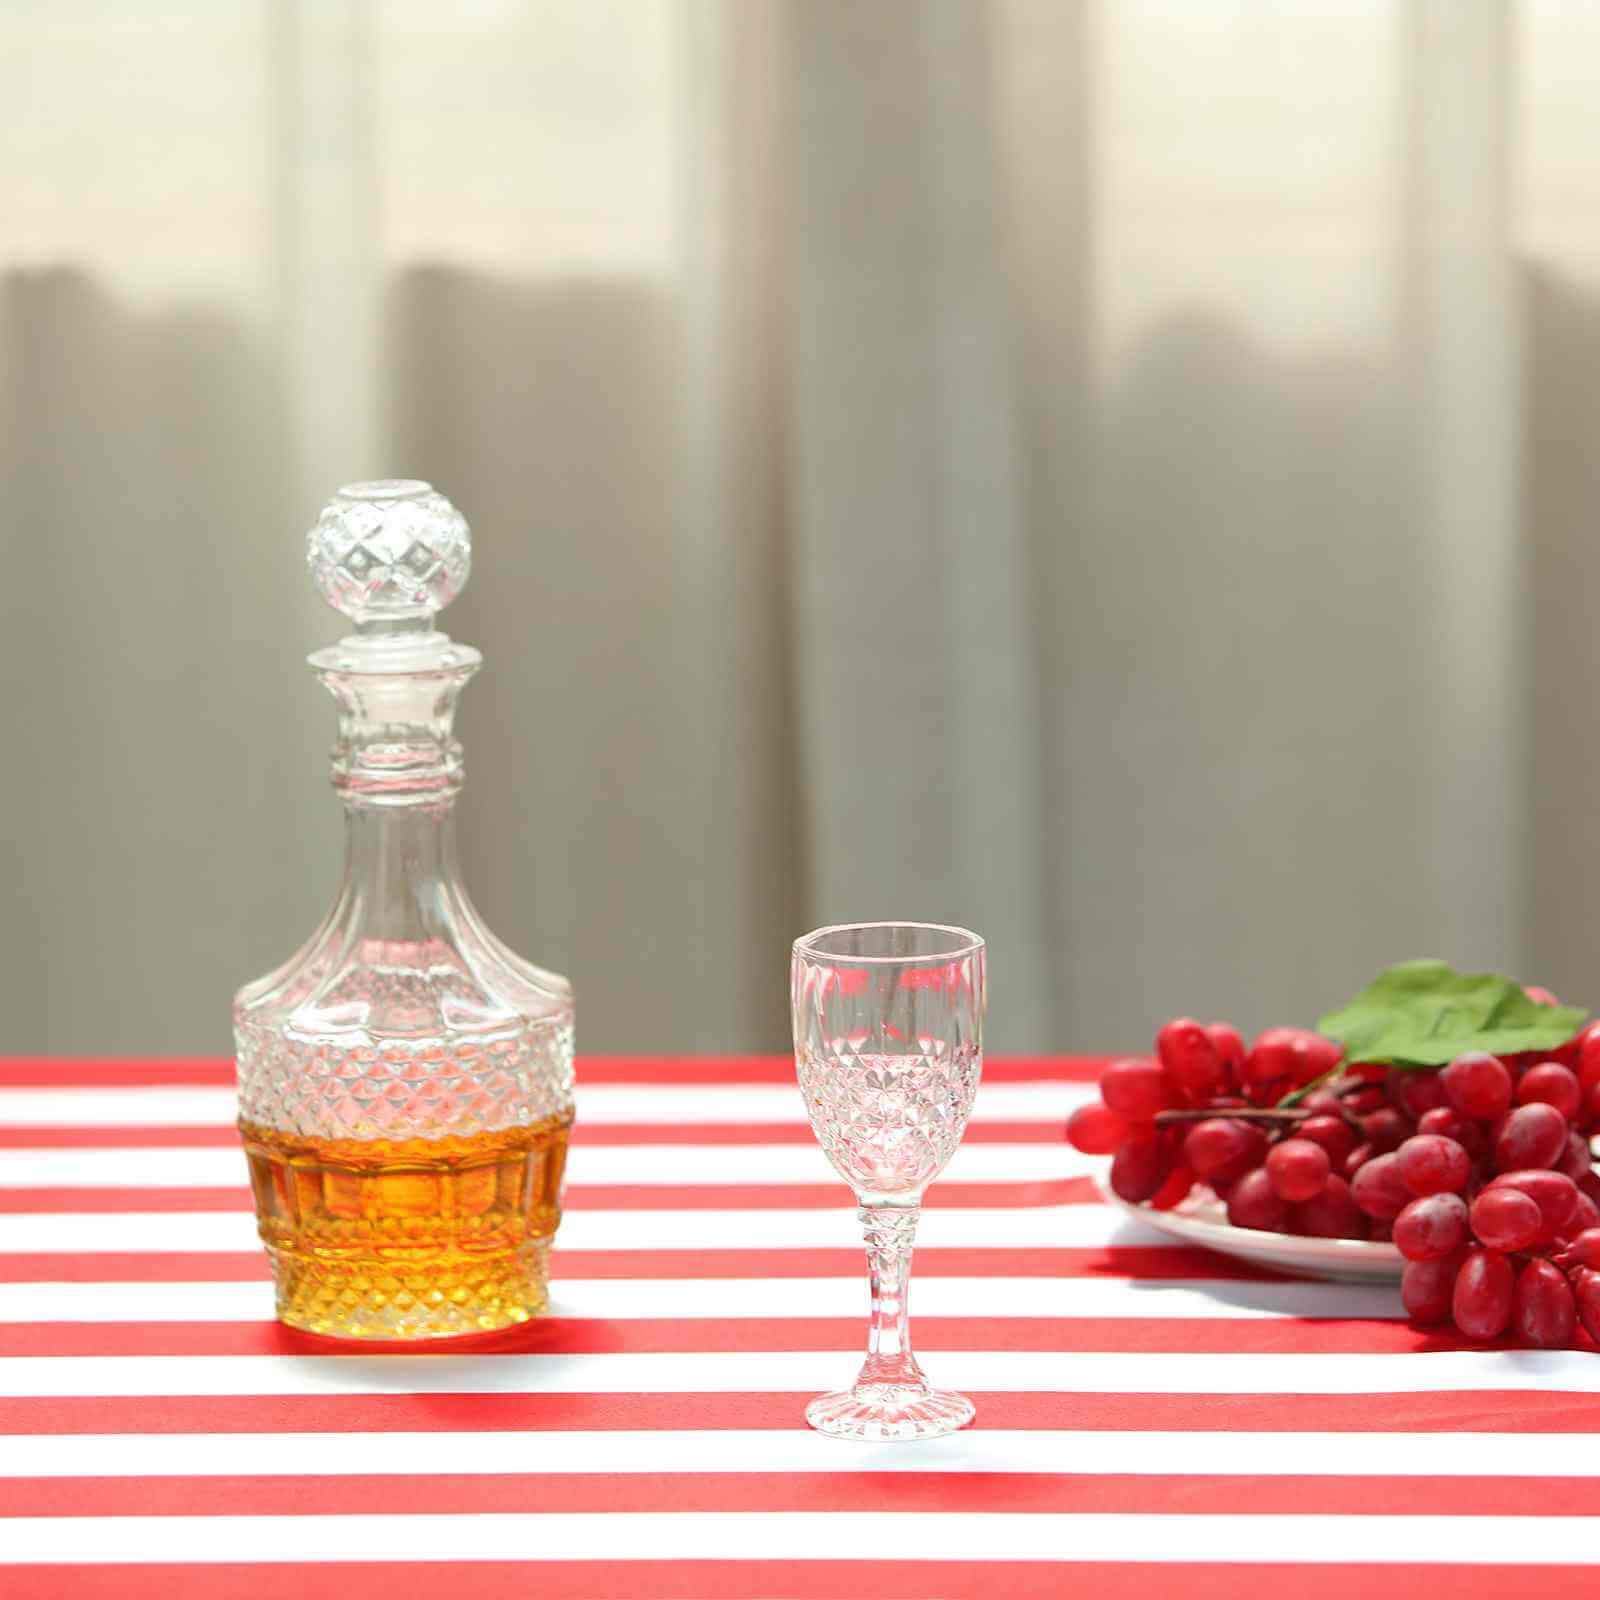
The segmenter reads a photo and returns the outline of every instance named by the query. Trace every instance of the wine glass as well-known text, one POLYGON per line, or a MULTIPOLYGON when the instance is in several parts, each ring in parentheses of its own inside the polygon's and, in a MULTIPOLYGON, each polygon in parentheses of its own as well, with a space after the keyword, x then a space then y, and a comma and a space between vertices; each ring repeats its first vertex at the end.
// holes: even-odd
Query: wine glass
POLYGON ((830 1162, 855 1192, 867 1250, 872 1299, 866 1361, 853 1387, 813 1399, 805 1413, 810 1426, 834 1436, 874 1441, 937 1437, 970 1423, 975 1407, 963 1395, 931 1388, 911 1350, 907 1296, 914 1239, 925 1188, 944 1169, 963 1136, 981 1073, 987 958, 983 939, 959 927, 890 921, 822 928, 796 941, 792 958, 791 995, 797 1075, 812 1127, 830 1162))

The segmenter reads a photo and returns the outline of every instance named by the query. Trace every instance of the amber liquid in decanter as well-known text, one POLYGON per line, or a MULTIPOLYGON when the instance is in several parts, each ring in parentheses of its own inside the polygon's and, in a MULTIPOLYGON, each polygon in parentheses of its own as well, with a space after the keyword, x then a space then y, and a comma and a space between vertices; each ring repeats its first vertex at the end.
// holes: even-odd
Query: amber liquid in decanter
POLYGON ((450 732, 456 697, 480 662, 478 652, 431 630, 432 614, 458 592, 468 572, 468 529, 457 511, 425 484, 398 480, 341 489, 308 539, 309 562, 323 595, 357 621, 356 633, 310 659, 341 708, 333 781, 346 806, 346 868, 335 904, 319 930, 287 965, 239 991, 234 1010, 241 1121, 261 1237, 274 1270, 279 1318, 302 1330, 343 1338, 412 1341, 490 1332, 524 1321, 544 1308, 573 1108, 573 1003, 569 984, 508 951, 484 926, 461 882, 453 848, 453 805, 461 784, 461 750, 450 732))
POLYGON ((241 1121, 261 1235, 276 1259, 282 1320, 308 1331, 347 1337, 405 1338, 425 1335, 441 1316, 485 1330, 524 1321, 545 1308, 549 1242, 558 1227, 570 1115, 535 1125, 442 1139, 330 1139, 284 1134, 241 1121))

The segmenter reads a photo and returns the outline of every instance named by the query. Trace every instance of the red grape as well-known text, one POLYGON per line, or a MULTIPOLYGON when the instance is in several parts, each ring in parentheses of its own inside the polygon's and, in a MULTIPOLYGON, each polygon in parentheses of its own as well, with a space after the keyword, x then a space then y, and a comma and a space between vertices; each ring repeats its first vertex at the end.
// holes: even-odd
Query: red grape
POLYGON ((1341 1116, 1319 1114, 1307 1118, 1299 1124, 1294 1133, 1295 1138, 1319 1144, 1327 1152, 1331 1165, 1340 1168, 1356 1144, 1355 1134, 1341 1116))
POLYGON ((1352 1182, 1357 1172, 1378 1154, 1370 1143, 1363 1143, 1356 1146, 1346 1158, 1343 1164, 1343 1175, 1352 1182))
POLYGON ((1588 1142, 1582 1135, 1571 1133, 1568 1137, 1566 1150, 1555 1168, 1577 1182, 1592 1170, 1592 1160, 1588 1142))
POLYGON ((1501 1172, 1553 1166, 1565 1154, 1568 1129, 1566 1120, 1554 1106, 1540 1101, 1518 1107, 1508 1115, 1496 1136, 1494 1152, 1495 1164, 1501 1172))
POLYGON ((1314 1116, 1327 1116, 1342 1117, 1344 1103, 1341 1097, 1330 1088, 1322 1088, 1314 1091, 1300 1103, 1301 1108, 1314 1116))
POLYGON ((1110 1184, 1113 1192, 1126 1201, 1138 1203, 1148 1200, 1158 1192, 1166 1181, 1174 1164, 1171 1153, 1165 1141, 1152 1133, 1141 1133, 1133 1137, 1116 1152, 1110 1171, 1110 1184))
POLYGON ((1335 1042, 1308 1030, 1289 1027, 1269 1028, 1258 1036, 1244 1063, 1243 1076, 1248 1083, 1263 1084, 1286 1080, 1296 1086, 1307 1084, 1335 1068, 1342 1057, 1342 1048, 1335 1042))
POLYGON ((1580 1268, 1573 1273, 1571 1281, 1575 1296, 1578 1315, 1588 1333, 1596 1342, 1600 1344, 1600 1273, 1584 1268, 1580 1268))
POLYGON ((1515 1286, 1514 1315, 1516 1330, 1523 1340, 1538 1347, 1551 1348, 1569 1345, 1575 1330, 1576 1306, 1572 1291, 1563 1273, 1548 1260, 1536 1259, 1526 1263, 1517 1277, 1515 1286))
POLYGON ((1540 1058, 1553 1060, 1566 1067, 1577 1075, 1581 1057, 1582 1036, 1581 1031, 1560 1045, 1542 1052, 1540 1058))
POLYGON ((1433 1324, 1447 1321, 1451 1315, 1453 1292, 1460 1265, 1460 1255, 1437 1260, 1408 1262, 1402 1275, 1401 1286, 1402 1301, 1408 1314, 1419 1324, 1433 1324))
POLYGON ((1130 1135, 1130 1126, 1127 1120, 1101 1102, 1097 1101, 1079 1107, 1068 1119, 1065 1135, 1074 1148, 1086 1154, 1099 1155, 1113 1154, 1130 1135))
POLYGON ((1207 1118, 1193 1125, 1185 1138, 1183 1146, 1184 1159, 1200 1178, 1214 1186, 1230 1184, 1261 1163, 1267 1148, 1266 1135, 1254 1125, 1235 1118, 1207 1118))
POLYGON ((1160 1063, 1146 1058, 1125 1058, 1113 1062, 1107 1067, 1100 1081, 1101 1095, 1106 1105, 1130 1121, 1145 1122, 1153 1120, 1157 1113, 1171 1105, 1172 1100, 1160 1063))
POLYGON ((1456 1141, 1441 1136, 1423 1134, 1406 1140, 1396 1153, 1396 1164, 1402 1180, 1411 1193, 1419 1196, 1443 1193, 1459 1193, 1465 1189, 1471 1175, 1471 1163, 1466 1151, 1456 1141))
POLYGON ((1600 1267, 1600 1226, 1580 1232, 1567 1242, 1561 1257, 1568 1264, 1592 1269, 1600 1267))
POLYGON ((1205 1030, 1217 1054, 1222 1061, 1229 1081, 1236 1081, 1247 1052, 1244 1040, 1237 1029, 1226 1023, 1214 1023, 1207 1026, 1205 1030))
POLYGON ((1544 1231, 1543 1215, 1536 1201, 1516 1188, 1485 1189, 1473 1202, 1470 1211, 1470 1221, 1473 1232, 1482 1244, 1501 1251, 1518 1251, 1532 1246, 1544 1231))
POLYGON ((1452 1300, 1452 1311, 1457 1328, 1469 1338, 1494 1339, 1505 1330, 1511 1319, 1514 1294, 1514 1273, 1509 1259, 1499 1252, 1475 1247, 1468 1252, 1456 1279, 1452 1300))
POLYGON ((1418 1122, 1418 1133, 1444 1136, 1454 1140, 1464 1148, 1470 1157, 1481 1155, 1487 1150, 1487 1139, 1479 1122, 1466 1119, 1452 1107, 1444 1106, 1425 1112, 1418 1122))
POLYGON ((1240 1178, 1230 1191, 1227 1203, 1228 1220, 1233 1226, 1266 1231, 1282 1231, 1288 1219, 1288 1208, 1273 1186, 1265 1168, 1256 1168, 1240 1178))
POLYGON ((1412 1125, 1402 1113, 1392 1107, 1385 1106, 1361 1119, 1363 1132, 1367 1140, 1381 1153, 1397 1149, 1412 1132, 1412 1125))
POLYGON ((1400 1111, 1415 1121, 1428 1111, 1447 1105, 1447 1098, 1438 1071, 1396 1070, 1390 1073, 1387 1087, 1391 1100, 1400 1111))
POLYGON ((1150 1204, 1155 1210, 1170 1210, 1180 1204, 1187 1197, 1195 1182, 1195 1175, 1191 1169, 1181 1163, 1174 1166, 1159 1190, 1151 1197, 1150 1204))
POLYGON ((1287 1074, 1287 1062, 1281 1053, 1270 1050, 1263 1052, 1258 1045, 1248 1050, 1238 1074, 1240 1082, 1248 1091, 1264 1086, 1289 1085, 1291 1081, 1287 1074))
POLYGON ((1491 1180, 1484 1193, 1510 1188, 1527 1195, 1539 1208, 1543 1224, 1541 1239, 1547 1240, 1562 1236, 1570 1225, 1580 1192, 1572 1181, 1563 1174, 1545 1169, 1528 1169, 1503 1174, 1491 1180))
POLYGON ((1592 1228, 1600 1228, 1600 1208, 1589 1196, 1580 1189, 1577 1201, 1563 1226, 1562 1237, 1570 1237, 1592 1228))
POLYGON ((1266 1156, 1265 1169, 1276 1192, 1284 1201, 1296 1203, 1308 1200, 1320 1193, 1326 1184, 1331 1171, 1331 1164, 1328 1153, 1321 1145, 1303 1138, 1291 1137, 1274 1146, 1266 1156))
POLYGON ((1358 1170, 1351 1184, 1352 1195, 1357 1205, 1367 1216, 1382 1219, 1393 1219, 1414 1197, 1411 1190, 1405 1185, 1399 1169, 1398 1156, 1393 1153, 1376 1155, 1358 1170))
POLYGON ((1456 1058, 1440 1072, 1440 1079, 1450 1104, 1465 1116, 1481 1120, 1488 1120, 1504 1114, 1511 1104, 1513 1085, 1510 1073, 1499 1059, 1484 1052, 1470 1052, 1456 1058))
POLYGON ((1342 1104, 1345 1110, 1358 1119, 1384 1108, 1387 1102, 1386 1092, 1381 1084, 1372 1083, 1342 1097, 1342 1104))
POLYGON ((1587 1092, 1600 1085, 1600 1021, 1589 1022, 1579 1033, 1574 1042, 1577 1048, 1577 1074, 1582 1088, 1587 1092))
POLYGON ((1310 1200, 1293 1207, 1290 1214, 1291 1230, 1310 1237, 1343 1238, 1363 1238, 1367 1236, 1367 1222, 1351 1196, 1350 1188, 1343 1178, 1335 1175, 1329 1177, 1322 1192, 1310 1200))
POLYGON ((1178 1018, 1164 1024, 1156 1036, 1156 1048, 1162 1066, 1171 1082, 1193 1103, 1202 1104, 1226 1087, 1226 1068, 1205 1028, 1198 1022, 1189 1018, 1178 1018))
POLYGON ((1517 1086, 1516 1097, 1520 1104, 1547 1103, 1553 1106, 1569 1121, 1577 1115, 1583 1098, 1579 1080, 1568 1068, 1552 1061, 1546 1061, 1529 1069, 1517 1086))
POLYGON ((1411 1201, 1393 1221, 1393 1243, 1409 1261, 1437 1260, 1455 1254, 1468 1242, 1468 1207, 1460 1195, 1452 1193, 1433 1193, 1411 1201))

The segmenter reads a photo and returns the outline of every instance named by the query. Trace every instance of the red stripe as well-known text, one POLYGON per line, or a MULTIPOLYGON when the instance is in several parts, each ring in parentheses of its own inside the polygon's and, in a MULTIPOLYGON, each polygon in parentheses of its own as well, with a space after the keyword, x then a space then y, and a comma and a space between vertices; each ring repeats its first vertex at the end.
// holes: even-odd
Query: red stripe
MULTIPOLYGON (((445 1394, 241 1396, 0 1396, 0 1433, 49 1435, 334 1432, 712 1430, 798 1427, 808 1392, 562 1394, 445 1394)), ((1111 1394, 971 1391, 985 1427, 1025 1430, 1122 1431, 1592 1434, 1600 1431, 1600 1396, 1531 1390, 1350 1394, 1111 1394)))
POLYGON ((37 1188, 0 1188, 0 1214, 83 1213, 150 1213, 227 1212, 248 1211, 253 1207, 249 1187, 174 1187, 170 1188, 106 1187, 41 1187, 37 1188))
MULTIPOLYGON (((0 1088, 231 1086, 235 1083, 233 1058, 93 1058, 21 1056, 0 1058, 0 1088)), ((795 1083, 795 1068, 792 1055, 741 1057, 577 1057, 577 1082, 592 1085, 738 1085, 795 1083)), ((1107 1062, 1103 1057, 998 1057, 985 1061, 983 1077, 990 1082, 1097 1081, 1107 1062)))
MULTIPOLYGON (((572 1133, 573 1144, 601 1146, 681 1145, 812 1145, 816 1136, 804 1122, 699 1123, 689 1122, 618 1124, 584 1122, 581 1115, 572 1133)), ((209 1125, 81 1126, 0 1127, 0 1149, 197 1148, 238 1147, 238 1134, 230 1124, 209 1125)), ((970 1144, 1012 1143, 1058 1145, 1064 1142, 1063 1120, 979 1120, 969 1124, 962 1142, 970 1144)))
POLYGON ((232 1252, 142 1253, 137 1252, 0 1254, 0 1283, 52 1282, 71 1283, 90 1282, 125 1283, 258 1281, 271 1276, 265 1257, 258 1251, 232 1252))
MULTIPOLYGON (((854 1209, 856 1202, 847 1186, 839 1181, 813 1184, 641 1185, 570 1185, 564 1200, 573 1209, 624 1210, 778 1209, 783 1210, 811 1210, 854 1209)), ((939 1182, 927 1192, 927 1208, 1018 1208, 1101 1203, 1101 1196, 1089 1177, 1019 1182, 939 1182)))
MULTIPOLYGON (((987 1316, 918 1316, 915 1336, 920 1350, 1022 1352, 1378 1354, 1477 1348, 1470 1340, 1433 1336, 1404 1322, 1265 1317, 1254 1319, 991 1317, 987 1316)), ((582 1319, 553 1315, 496 1336, 496 1353, 548 1355, 822 1351, 853 1352, 863 1340, 865 1317, 701 1317, 582 1319)), ((313 1341, 272 1321, 251 1322, 31 1323, 0 1324, 0 1356, 239 1356, 312 1352, 355 1355, 349 1342, 313 1341)))
POLYGON ((227 1516, 659 1513, 795 1513, 874 1512, 1237 1515, 1300 1515, 1313 1505, 1319 1515, 1592 1516, 1600 1511, 1600 1485, 1594 1478, 1289 1476, 1272 1474, 1241 1476, 971 1472, 696 1472, 324 1475, 308 1460, 304 1475, 0 1478, 0 1528, 5 1517, 227 1516))
MULTIPOLYGON (((921 1247, 916 1256, 917 1276, 1034 1277, 1091 1277, 1281 1281, 1280 1275, 1197 1248, 1173 1245, 1064 1248, 921 1247)), ((554 1251, 552 1273, 558 1279, 797 1278, 853 1276, 862 1270, 862 1254, 857 1248, 554 1251)), ((0 1282, 211 1282, 258 1281, 269 1276, 265 1257, 256 1251, 167 1253, 0 1253, 0 1282)))
POLYGON ((60 1126, 0 1127, 0 1149, 125 1148, 153 1148, 238 1147, 238 1134, 231 1125, 216 1124, 207 1126, 166 1125, 158 1126, 60 1126))
MULTIPOLYGON (((576 1067, 579 1084, 792 1084, 796 1081, 793 1055, 747 1057, 578 1057, 576 1067)), ((984 1081, 1009 1083, 1059 1081, 1096 1083, 1110 1058, 1097 1056, 1003 1056, 985 1059, 983 1070, 984 1081)))
POLYGON ((730 1561, 673 1559, 669 1561, 387 1562, 4 1566, 5 1600, 285 1600, 391 1600, 398 1594, 536 1594, 540 1600, 585 1600, 626 1594, 632 1600, 825 1600, 829 1597, 871 1595, 876 1600, 1060 1600, 1067 1595, 1092 1595, 1097 1600, 1140 1600, 1181 1595, 1184 1600, 1250 1600, 1254 1597, 1292 1595, 1299 1600, 1414 1600, 1424 1592, 1461 1600, 1594 1600, 1598 1578, 1593 1566, 1415 1564, 1151 1563, 984 1561, 730 1561))
MULTIPOLYGON (((855 1201, 843 1182, 813 1184, 603 1185, 569 1184, 564 1195, 567 1208, 578 1210, 818 1210, 853 1209, 855 1201)), ((126 1213, 249 1212, 252 1208, 251 1190, 244 1186, 176 1188, 0 1188, 0 1213, 126 1213)), ((1098 1202, 1100 1198, 1090 1178, 1011 1182, 941 1183, 928 1192, 929 1208, 1010 1208, 1098 1202)))
MULTIPOLYGON (((605 1146, 663 1145, 814 1145, 816 1136, 805 1122, 756 1122, 722 1123, 669 1122, 625 1124, 584 1122, 581 1108, 572 1135, 572 1143, 605 1146)), ((987 1144, 1002 1143, 1060 1145, 1065 1141, 1065 1120, 1019 1120, 977 1119, 970 1123, 962 1139, 965 1144, 987 1144)))
POLYGON ((162 1058, 128 1058, 19 1056, 0 1058, 0 1088, 71 1088, 233 1086, 235 1079, 232 1057, 162 1058))

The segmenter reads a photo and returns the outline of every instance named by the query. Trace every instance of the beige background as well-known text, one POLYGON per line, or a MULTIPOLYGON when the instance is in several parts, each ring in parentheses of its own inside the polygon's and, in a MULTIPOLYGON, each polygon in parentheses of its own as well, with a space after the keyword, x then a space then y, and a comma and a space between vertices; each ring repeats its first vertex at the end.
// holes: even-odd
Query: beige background
POLYGON ((476 580, 445 622, 489 656, 463 710, 470 788, 461 803, 470 886, 508 941, 576 977, 588 1050, 728 1050, 782 1046, 787 940, 817 922, 895 914, 966 921, 992 937, 995 1048, 1132 1048, 1172 1012, 1307 1021, 1390 959, 1435 952, 1598 1000, 1600 852, 1588 779, 1597 694, 1600 173, 1592 134, 1600 7, 1465 0, 1258 4, 1227 0, 879 0, 173 3, 14 0, 0 11, 0 760, 0 1050, 220 1051, 232 988, 285 956, 321 915, 338 872, 338 809, 323 780, 333 717, 300 658, 339 631, 300 568, 301 532, 339 481, 395 473, 432 478, 475 523, 476 580))

